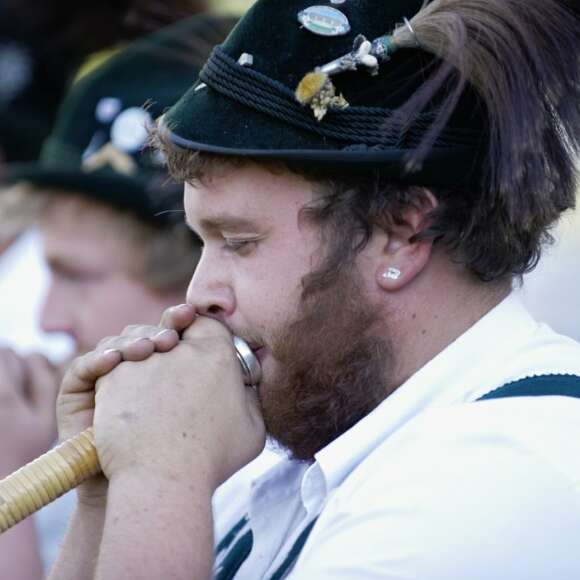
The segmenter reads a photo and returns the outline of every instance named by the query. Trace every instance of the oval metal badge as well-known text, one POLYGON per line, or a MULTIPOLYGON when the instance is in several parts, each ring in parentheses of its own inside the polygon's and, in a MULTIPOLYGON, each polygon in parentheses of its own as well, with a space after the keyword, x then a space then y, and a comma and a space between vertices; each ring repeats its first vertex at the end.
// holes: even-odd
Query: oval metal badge
POLYGON ((298 20, 306 29, 315 34, 323 36, 340 36, 348 33, 351 29, 349 21, 346 15, 334 7, 317 5, 306 8, 298 13, 298 20))

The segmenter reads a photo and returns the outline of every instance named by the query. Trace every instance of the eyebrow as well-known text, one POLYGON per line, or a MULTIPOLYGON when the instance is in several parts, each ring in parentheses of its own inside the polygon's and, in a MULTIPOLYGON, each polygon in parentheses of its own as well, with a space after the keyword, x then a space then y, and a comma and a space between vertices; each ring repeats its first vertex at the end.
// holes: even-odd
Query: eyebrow
MULTIPOLYGON (((257 224, 255 220, 224 214, 201 219, 199 225, 204 231, 220 231, 237 232, 251 230, 255 229, 257 224)), ((192 230, 196 231, 189 219, 186 219, 187 223, 192 230)))
POLYGON ((60 257, 47 256, 45 260, 48 267, 51 271, 60 274, 68 275, 81 273, 84 275, 100 275, 101 271, 79 266, 79 265, 74 262, 69 262, 66 258, 60 257))

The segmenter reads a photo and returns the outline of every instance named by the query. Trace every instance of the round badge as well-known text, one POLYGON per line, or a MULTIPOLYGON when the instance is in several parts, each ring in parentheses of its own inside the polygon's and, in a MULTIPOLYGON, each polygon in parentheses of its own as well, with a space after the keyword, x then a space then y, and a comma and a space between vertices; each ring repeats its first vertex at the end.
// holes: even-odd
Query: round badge
POLYGON ((95 111, 95 116, 98 121, 105 124, 109 124, 122 109, 122 103, 120 99, 115 97, 103 97, 98 101, 95 111))
POLYGON ((317 5, 306 8, 298 13, 298 20, 306 29, 315 34, 329 37, 347 34, 351 29, 349 21, 346 15, 334 7, 317 5))
POLYGON ((0 84, 0 103, 9 102, 19 95, 30 83, 33 79, 33 62, 26 49, 15 43, 4 44, 0 42, 0 78, 2 81, 0 84))
POLYGON ((149 113, 140 107, 132 107, 121 112, 117 117, 111 127, 111 141, 119 150, 129 153, 133 153, 142 148, 148 137, 148 128, 153 121, 149 113))

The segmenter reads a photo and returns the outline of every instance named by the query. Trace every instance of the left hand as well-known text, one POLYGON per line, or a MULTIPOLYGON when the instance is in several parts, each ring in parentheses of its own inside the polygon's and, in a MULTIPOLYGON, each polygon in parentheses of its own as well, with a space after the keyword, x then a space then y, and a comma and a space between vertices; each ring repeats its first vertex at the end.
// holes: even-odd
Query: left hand
POLYGON ((0 476, 4 476, 35 458, 49 449, 56 438, 56 422, 55 403, 61 371, 45 357, 39 354, 21 356, 9 349, 3 347, 0 351, 0 476))
POLYGON ((107 375, 98 380, 94 422, 97 447, 102 468, 109 479, 128 472, 141 473, 144 477, 160 476, 198 481, 202 477, 204 484, 214 488, 259 454, 265 444, 265 431, 255 391, 245 386, 229 331, 221 324, 210 318, 200 317, 183 333, 181 342, 169 352, 153 354, 141 362, 124 362, 107 375))

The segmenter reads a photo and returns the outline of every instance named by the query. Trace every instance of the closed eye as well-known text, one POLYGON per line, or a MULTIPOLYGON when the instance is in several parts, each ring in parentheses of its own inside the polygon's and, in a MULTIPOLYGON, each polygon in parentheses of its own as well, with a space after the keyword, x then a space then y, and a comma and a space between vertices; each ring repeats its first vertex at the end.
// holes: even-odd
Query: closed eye
POLYGON ((257 243, 260 240, 255 238, 249 239, 240 239, 224 238, 224 249, 231 252, 238 253, 246 253, 252 249, 257 243))

